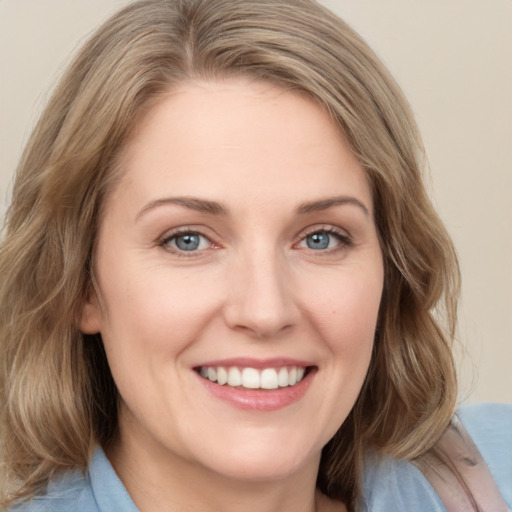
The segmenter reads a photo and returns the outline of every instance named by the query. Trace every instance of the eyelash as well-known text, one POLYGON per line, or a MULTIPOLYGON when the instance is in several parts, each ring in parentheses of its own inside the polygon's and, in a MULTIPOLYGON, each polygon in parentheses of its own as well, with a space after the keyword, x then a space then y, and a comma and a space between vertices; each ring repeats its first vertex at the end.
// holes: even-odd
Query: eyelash
POLYGON ((170 252, 179 257, 192 257, 196 256, 198 252, 202 252, 207 249, 201 249, 188 251, 179 249, 179 248, 170 246, 170 243, 180 237, 185 235, 196 236, 207 240, 209 245, 208 249, 215 248, 220 247, 212 241, 210 237, 197 230, 188 228, 181 228, 173 232, 164 236, 160 241, 158 245, 168 252, 170 252))
MULTIPOLYGON (((213 242, 210 237, 197 230, 189 228, 181 228, 171 233, 166 235, 159 241, 158 245, 164 249, 180 257, 193 257, 206 250, 214 248, 219 248, 220 246, 213 242), (206 249, 199 249, 188 251, 170 246, 171 242, 184 235, 197 236, 207 240, 210 246, 206 249)), ((321 226, 323 227, 314 226, 299 236, 298 241, 293 244, 294 248, 303 242, 306 241, 307 237, 316 234, 323 233, 334 237, 339 241, 338 245, 332 248, 317 250, 309 248, 310 252, 321 254, 327 254, 339 251, 351 247, 353 244, 351 237, 344 232, 333 226, 321 226)))
POLYGON ((322 250, 316 250, 310 249, 312 252, 324 255, 325 254, 329 254, 349 248, 353 246, 353 240, 347 233, 333 226, 315 226, 306 230, 305 233, 300 235, 300 239, 295 245, 299 244, 306 241, 307 237, 316 234, 323 233, 336 238, 340 243, 335 247, 322 250))

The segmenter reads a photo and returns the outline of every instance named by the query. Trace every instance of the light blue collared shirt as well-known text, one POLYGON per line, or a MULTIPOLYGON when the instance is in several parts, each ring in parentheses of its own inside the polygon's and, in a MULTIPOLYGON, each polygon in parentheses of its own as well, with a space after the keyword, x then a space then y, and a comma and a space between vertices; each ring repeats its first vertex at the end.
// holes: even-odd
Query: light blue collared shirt
MULTIPOLYGON (((9 512, 139 512, 102 450, 98 448, 94 454, 86 473, 70 472, 59 476, 49 487, 46 495, 36 497, 32 501, 9 508, 9 512)), ((364 482, 364 512, 446 512, 444 505, 430 484, 420 471, 410 463, 390 458, 370 461, 365 469, 364 482)), ((459 410, 458 415, 467 430, 483 456, 508 507, 512 510, 512 405, 484 404, 464 406, 459 410)))

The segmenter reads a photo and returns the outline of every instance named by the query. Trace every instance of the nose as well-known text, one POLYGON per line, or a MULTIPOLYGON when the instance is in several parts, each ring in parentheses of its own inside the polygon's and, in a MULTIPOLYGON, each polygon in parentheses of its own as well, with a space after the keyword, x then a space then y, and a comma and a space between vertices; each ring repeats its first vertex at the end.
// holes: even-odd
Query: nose
POLYGON ((238 330, 258 339, 277 337, 292 329, 299 319, 299 310, 294 297, 292 280, 287 266, 278 255, 270 251, 254 251, 245 255, 229 270, 228 280, 229 284, 228 299, 225 304, 224 311, 225 321, 231 329, 238 330))

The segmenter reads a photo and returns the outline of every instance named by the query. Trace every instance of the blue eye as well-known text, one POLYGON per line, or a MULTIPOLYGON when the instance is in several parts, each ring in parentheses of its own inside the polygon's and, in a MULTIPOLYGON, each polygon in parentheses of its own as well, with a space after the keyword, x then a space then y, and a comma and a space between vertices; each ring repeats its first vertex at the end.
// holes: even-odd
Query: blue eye
POLYGON ((181 250, 188 251, 192 251, 198 249, 200 245, 200 239, 199 235, 195 234, 184 234, 186 235, 181 235, 175 238, 175 243, 177 248, 181 250))
POLYGON ((211 242, 203 235, 193 232, 185 232, 181 233, 178 233, 171 236, 164 240, 162 245, 166 245, 173 249, 185 252, 191 252, 206 249, 211 246, 211 242))
POLYGON ((331 236, 327 233, 323 232, 318 232, 308 235, 306 238, 306 244, 308 248, 316 250, 323 250, 329 248, 330 240, 331 236))
POLYGON ((316 251, 324 251, 338 248, 338 246, 350 246, 350 240, 348 236, 330 229, 320 229, 320 230, 312 232, 305 236, 300 243, 300 246, 316 251))

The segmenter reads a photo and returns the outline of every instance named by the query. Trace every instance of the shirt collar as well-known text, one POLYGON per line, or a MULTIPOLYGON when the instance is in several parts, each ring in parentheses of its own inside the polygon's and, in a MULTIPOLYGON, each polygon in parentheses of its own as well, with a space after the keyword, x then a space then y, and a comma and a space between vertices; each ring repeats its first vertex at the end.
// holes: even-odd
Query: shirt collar
POLYGON ((89 466, 89 473, 92 491, 95 500, 100 512, 111 512, 115 510, 121 510, 124 512, 139 512, 121 481, 120 480, 101 447, 98 447, 94 453, 89 466))

